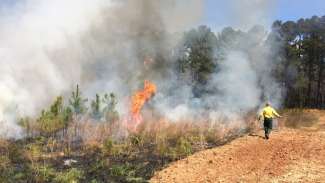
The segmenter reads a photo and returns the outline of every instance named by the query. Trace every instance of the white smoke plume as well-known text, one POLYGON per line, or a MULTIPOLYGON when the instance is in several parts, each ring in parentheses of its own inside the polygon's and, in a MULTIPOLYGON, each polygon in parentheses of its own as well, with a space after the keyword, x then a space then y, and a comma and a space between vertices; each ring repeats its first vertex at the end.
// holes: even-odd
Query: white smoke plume
MULTIPOLYGON (((128 99, 134 91, 140 88, 145 79, 152 80, 158 86, 158 92, 151 104, 163 116, 172 121, 176 121, 190 118, 194 120, 208 116, 212 121, 222 116, 239 118, 241 114, 257 108, 265 99, 275 99, 279 102, 281 97, 278 91, 278 85, 270 75, 268 68, 270 61, 267 57, 269 51, 267 46, 250 47, 245 52, 241 49, 228 50, 224 62, 219 65, 221 71, 214 73, 212 79, 209 83, 208 88, 216 88, 217 92, 198 98, 193 97, 192 86, 179 82, 172 68, 175 60, 171 51, 181 40, 181 35, 173 33, 182 32, 195 26, 200 19, 202 14, 204 2, 199 0, 163 0, 159 1, 147 0, 46 0, 25 0, 14 3, 6 8, 0 8, 0 118, 1 124, 0 136, 17 138, 23 134, 17 124, 17 118, 21 116, 37 116, 42 108, 46 107, 58 95, 68 95, 78 82, 88 98, 93 98, 96 93, 113 92, 117 95, 119 103, 118 110, 122 114, 128 112, 128 99), (145 59, 149 62, 149 66, 143 63, 145 59)), ((244 25, 259 24, 258 19, 254 19, 254 11, 244 10, 239 15, 235 4, 234 19, 238 19, 244 25)), ((250 37, 251 42, 264 42, 266 35, 250 37)), ((259 6, 253 8, 266 10, 268 6, 263 3, 254 3, 259 6)), ((246 47, 247 40, 238 40, 240 47, 246 47)), ((245 7, 250 7, 250 1, 244 1, 245 7)))
POLYGON ((165 98, 165 102, 160 102, 161 111, 165 111, 165 116, 172 120, 192 119, 198 116, 204 118, 208 118, 212 121, 217 121, 225 118, 230 121, 243 121, 243 116, 249 112, 256 111, 264 105, 267 101, 276 107, 280 107, 282 103, 283 89, 272 74, 272 69, 278 64, 277 61, 272 59, 272 55, 277 50, 272 50, 274 43, 267 41, 268 33, 263 27, 270 27, 271 19, 271 15, 274 9, 275 2, 263 0, 246 0, 240 1, 232 0, 228 2, 231 5, 229 10, 231 15, 229 23, 234 27, 245 31, 246 32, 239 31, 242 36, 235 35, 231 38, 233 42, 216 51, 217 57, 220 57, 220 52, 223 52, 223 58, 219 58, 217 63, 218 71, 212 74, 212 78, 209 82, 207 87, 210 93, 200 98, 195 98, 192 93, 191 88, 181 87, 177 87, 172 95, 161 97, 165 98), (173 107, 167 106, 174 103, 173 107))
POLYGON ((231 9, 230 18, 228 19, 232 20, 233 27, 239 29, 244 30, 248 30, 252 27, 256 25, 261 25, 267 28, 269 28, 269 27, 273 20, 271 18, 276 9, 275 9, 277 1, 273 0, 243 0, 239 1, 235 0, 229 0, 229 2, 231 9))
MULTIPOLYGON (((199 19, 202 11, 202 2, 194 0, 186 1, 169 0, 165 1, 133 0, 71 0, 67 1, 61 0, 27 0, 9 2, 0 8, 0 114, 1 128, 0 135, 7 137, 17 137, 21 132, 16 123, 18 116, 34 116, 39 114, 40 110, 48 105, 56 95, 67 95, 78 82, 87 91, 83 92, 89 97, 93 97, 96 92, 115 92, 120 100, 119 111, 126 111, 122 101, 136 88, 141 84, 140 79, 144 78, 143 58, 148 57, 157 57, 164 52, 156 52, 177 43, 175 39, 168 36, 167 33, 188 29, 199 19)), ((159 78, 163 77, 148 71, 146 75, 159 78)))

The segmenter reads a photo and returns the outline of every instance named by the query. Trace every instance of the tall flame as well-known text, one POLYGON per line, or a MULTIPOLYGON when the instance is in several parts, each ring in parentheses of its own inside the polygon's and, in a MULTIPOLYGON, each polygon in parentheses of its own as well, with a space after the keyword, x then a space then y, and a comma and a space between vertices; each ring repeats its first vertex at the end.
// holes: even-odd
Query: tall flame
POLYGON ((157 89, 155 84, 147 80, 145 80, 144 85, 144 89, 136 92, 132 97, 131 100, 131 112, 133 125, 132 126, 133 129, 142 121, 141 110, 146 102, 156 93, 157 89))

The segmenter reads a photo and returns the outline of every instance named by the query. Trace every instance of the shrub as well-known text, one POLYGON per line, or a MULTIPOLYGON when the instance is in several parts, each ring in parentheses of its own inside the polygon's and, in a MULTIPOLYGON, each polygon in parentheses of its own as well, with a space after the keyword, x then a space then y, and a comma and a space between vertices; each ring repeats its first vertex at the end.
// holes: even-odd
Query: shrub
POLYGON ((29 137, 31 136, 32 132, 32 124, 30 118, 26 117, 22 118, 18 121, 18 123, 23 129, 25 129, 26 133, 26 136, 29 137))
POLYGON ((119 154, 118 150, 117 150, 115 145, 112 139, 111 138, 107 138, 103 143, 103 145, 102 152, 106 155, 114 155, 112 156, 119 154))
POLYGON ((77 85, 76 88, 76 90, 72 92, 71 98, 69 99, 69 103, 72 108, 73 112, 78 115, 80 114, 84 114, 87 110, 86 105, 86 101, 87 103, 88 99, 84 99, 82 96, 82 94, 79 88, 79 85, 77 85))
POLYGON ((108 138, 104 141, 103 146, 102 152, 106 155, 110 155, 114 157, 116 157, 120 155, 124 152, 126 152, 126 149, 127 145, 125 144, 120 144, 114 143, 114 141, 110 138, 108 138))
POLYGON ((165 140, 167 139, 158 139, 157 142, 155 151, 160 157, 164 157, 168 156, 169 152, 170 148, 169 150, 169 145, 167 141, 165 140))
POLYGON ((39 165, 41 164, 34 164, 34 167, 33 165, 32 169, 34 176, 35 182, 52 182, 53 178, 56 176, 56 172, 54 168, 53 168, 49 165, 45 164, 39 165))
POLYGON ((64 107, 63 104, 63 97, 59 96, 59 98, 58 96, 52 105, 51 105, 49 110, 43 110, 40 117, 37 121, 38 130, 44 135, 46 136, 53 135, 60 130, 66 127, 69 121, 71 120, 72 116, 72 110, 68 107, 64 107))
POLYGON ((11 162, 8 156, 2 155, 0 155, 0 182, 8 182, 11 177, 13 176, 14 172, 12 165, 11 167, 11 162))
POLYGON ((108 94, 110 95, 106 94, 105 94, 103 99, 102 102, 103 102, 105 106, 104 109, 105 117, 106 121, 111 122, 117 121, 119 119, 119 115, 116 109, 117 102, 116 97, 113 93, 108 94))
POLYGON ((42 145, 34 143, 32 144, 28 144, 26 147, 26 153, 27 157, 32 164, 32 167, 34 163, 38 161, 41 157, 43 152, 42 153, 43 148, 42 150, 42 145))
POLYGON ((9 153, 8 154, 11 162, 14 163, 19 163, 24 160, 24 156, 23 151, 19 145, 13 143, 11 144, 10 144, 8 149, 9 153))
POLYGON ((58 173, 54 179, 54 182, 61 183, 77 183, 84 179, 84 172, 81 170, 76 169, 78 168, 72 168, 65 172, 62 172, 58 173))
POLYGON ((100 182, 95 179, 94 179, 89 182, 91 183, 102 183, 100 182))
POLYGON ((310 127, 317 123, 319 119, 313 112, 309 112, 305 110, 301 109, 297 108, 299 109, 292 109, 283 111, 285 114, 284 120, 284 125, 287 127, 295 128, 306 127, 310 127))
POLYGON ((113 165, 109 170, 109 175, 113 177, 118 182, 129 182, 136 183, 145 182, 145 180, 143 178, 139 177, 136 176, 136 170, 139 168, 131 165, 127 163, 123 165, 113 165))
POLYGON ((101 102, 99 94, 96 94, 96 96, 95 101, 94 99, 91 103, 91 115, 94 119, 99 120, 101 120, 102 116, 101 106, 101 102))
POLYGON ((130 136, 129 135, 129 140, 132 146, 140 147, 143 146, 144 142, 144 137, 140 135, 142 134, 134 134, 130 136))
POLYGON ((179 156, 187 156, 192 154, 192 146, 191 144, 186 138, 182 137, 179 139, 178 139, 176 147, 176 150, 179 156))

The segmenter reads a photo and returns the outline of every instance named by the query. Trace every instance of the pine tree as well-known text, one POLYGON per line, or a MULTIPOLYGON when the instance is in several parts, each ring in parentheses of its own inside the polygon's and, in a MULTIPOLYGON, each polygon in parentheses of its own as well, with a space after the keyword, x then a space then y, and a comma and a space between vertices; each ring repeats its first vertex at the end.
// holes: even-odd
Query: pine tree
POLYGON ((112 93, 108 94, 110 95, 106 94, 104 95, 103 102, 105 106, 104 109, 105 117, 106 121, 108 121, 110 122, 118 120, 119 116, 118 112, 116 111, 116 107, 117 103, 116 96, 112 93))
POLYGON ((68 107, 64 107, 63 102, 63 96, 58 96, 51 106, 49 110, 43 110, 40 117, 37 121, 37 125, 38 129, 41 133, 42 134, 48 136, 54 136, 57 132, 66 128, 71 120, 72 116, 72 112, 70 108, 68 107))
POLYGON ((80 93, 79 85, 77 85, 76 90, 72 92, 72 95, 69 101, 70 106, 71 106, 74 113, 78 115, 80 114, 84 114, 87 110, 86 106, 86 102, 89 100, 83 98, 82 95, 81 91, 80 93))
POLYGON ((98 93, 97 95, 96 93, 96 97, 95 100, 92 101, 91 106, 91 111, 92 109, 91 115, 94 119, 99 120, 102 118, 102 114, 101 107, 102 103, 101 98, 98 93))

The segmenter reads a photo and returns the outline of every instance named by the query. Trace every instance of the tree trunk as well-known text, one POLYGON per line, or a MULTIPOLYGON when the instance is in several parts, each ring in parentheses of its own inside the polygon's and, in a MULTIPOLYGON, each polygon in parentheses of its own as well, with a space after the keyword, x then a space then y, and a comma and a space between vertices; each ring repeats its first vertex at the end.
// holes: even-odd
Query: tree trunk
MULTIPOLYGON (((311 103, 312 96, 311 98, 312 90, 313 74, 313 64, 315 56, 314 44, 310 45, 310 47, 311 47, 308 53, 309 57, 308 68, 308 83, 307 94, 306 105, 307 107, 311 107, 311 105, 312 101, 311 103)), ((314 35, 313 37, 313 34, 311 39, 313 39, 314 35)))
POLYGON ((318 64, 319 68, 318 76, 317 91, 317 107, 321 108, 323 104, 322 103, 322 92, 321 94, 322 89, 323 75, 324 60, 325 58, 324 59, 322 55, 319 61, 319 66, 318 64))

